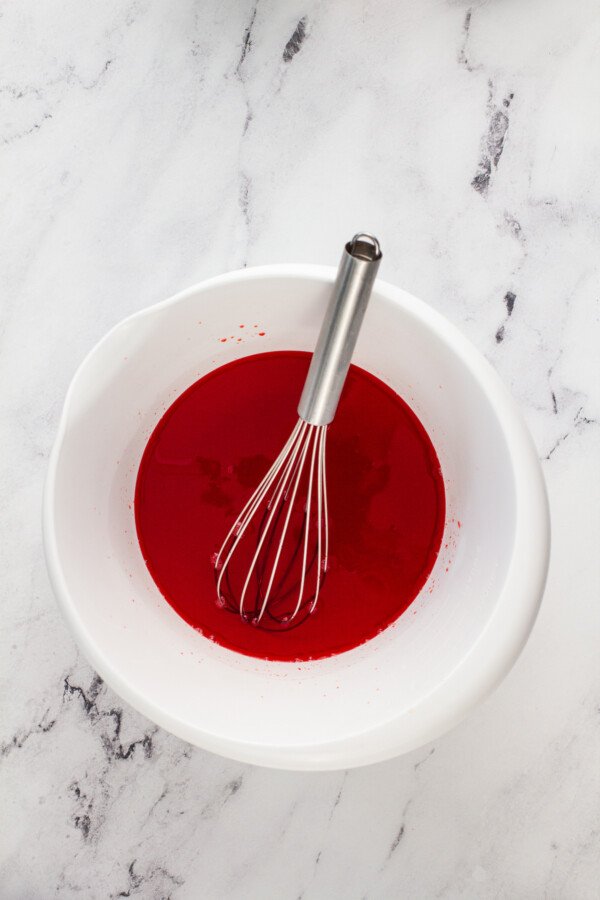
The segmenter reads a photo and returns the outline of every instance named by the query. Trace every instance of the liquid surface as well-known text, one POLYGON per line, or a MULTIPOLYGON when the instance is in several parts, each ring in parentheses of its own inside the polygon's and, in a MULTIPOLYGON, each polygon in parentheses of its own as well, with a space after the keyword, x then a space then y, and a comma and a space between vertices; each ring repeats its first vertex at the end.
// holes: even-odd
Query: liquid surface
POLYGON ((443 481, 435 450, 421 423, 401 398, 375 377, 352 365, 333 424, 329 427, 327 441, 327 480, 330 517, 330 549, 327 574, 315 612, 297 628, 277 633, 254 627, 217 605, 213 564, 214 556, 237 515, 283 446, 297 419, 297 405, 311 354, 289 351, 250 356, 217 369, 191 386, 166 412, 150 438, 140 465, 135 492, 135 513, 139 543, 148 568, 165 599, 191 625, 224 646, 250 656, 289 661, 313 659, 343 652, 368 640, 397 619, 413 601, 428 578, 440 546, 444 526, 445 500, 443 481))

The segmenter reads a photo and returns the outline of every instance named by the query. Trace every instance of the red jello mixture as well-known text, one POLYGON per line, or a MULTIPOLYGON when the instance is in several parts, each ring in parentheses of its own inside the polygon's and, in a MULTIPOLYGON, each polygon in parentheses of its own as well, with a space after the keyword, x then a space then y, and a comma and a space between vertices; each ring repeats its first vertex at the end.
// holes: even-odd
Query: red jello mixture
POLYGON ((138 538, 147 566, 163 596, 181 617, 206 636, 231 649, 250 656, 283 661, 298 661, 330 656, 358 646, 386 628, 408 608, 425 583, 438 554, 444 529, 445 499, 443 480, 435 450, 421 423, 405 402, 380 380, 356 366, 351 367, 338 409, 327 436, 327 479, 330 519, 330 549, 327 574, 315 613, 295 629, 274 632, 255 627, 217 605, 213 560, 230 526, 284 444, 297 418, 297 405, 310 360, 308 352, 284 351, 253 355, 221 367, 196 382, 176 400, 156 426, 143 455, 136 484, 135 509, 138 538))

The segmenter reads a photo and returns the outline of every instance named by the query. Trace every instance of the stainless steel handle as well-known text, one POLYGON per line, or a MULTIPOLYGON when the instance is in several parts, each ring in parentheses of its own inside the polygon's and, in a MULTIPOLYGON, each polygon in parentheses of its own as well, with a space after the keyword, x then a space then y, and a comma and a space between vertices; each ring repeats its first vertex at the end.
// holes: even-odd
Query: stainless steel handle
POLYGON ((371 235, 359 233, 345 246, 332 295, 329 303, 306 379, 298 408, 299 416, 312 425, 328 425, 334 417, 382 255, 378 240, 371 235))

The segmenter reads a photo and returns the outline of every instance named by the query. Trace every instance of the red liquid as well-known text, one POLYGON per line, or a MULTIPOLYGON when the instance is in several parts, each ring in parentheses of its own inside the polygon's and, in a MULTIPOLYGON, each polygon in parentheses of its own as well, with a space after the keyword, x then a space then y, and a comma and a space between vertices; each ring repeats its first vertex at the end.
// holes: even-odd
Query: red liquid
POLYGON ((438 554, 444 526, 445 497, 440 465, 431 441, 414 413, 390 388, 363 370, 352 365, 334 421, 327 436, 327 477, 330 519, 330 550, 327 574, 314 614, 296 628, 275 633, 255 627, 217 606, 213 559, 237 515, 281 449, 297 419, 297 405, 311 354, 288 351, 251 356, 222 367, 199 380, 177 399, 159 422, 144 452, 136 484, 135 511, 138 536, 144 558, 159 589, 171 606, 191 625, 224 646, 254 657, 290 661, 329 656, 356 647, 381 631, 405 611, 423 587, 438 554))

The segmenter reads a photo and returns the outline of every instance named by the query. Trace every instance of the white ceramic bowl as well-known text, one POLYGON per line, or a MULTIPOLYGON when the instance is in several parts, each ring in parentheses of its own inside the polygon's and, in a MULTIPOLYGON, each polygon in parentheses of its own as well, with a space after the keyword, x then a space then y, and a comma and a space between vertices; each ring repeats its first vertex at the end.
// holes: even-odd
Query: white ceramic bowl
POLYGON ((338 769, 382 760, 420 746, 450 728, 494 688, 516 659, 532 627, 543 591, 549 555, 549 519, 543 478, 533 444, 514 403, 490 366, 456 329, 426 305, 391 285, 377 282, 354 359, 402 394, 421 418, 439 454, 447 491, 447 525, 442 550, 429 580, 417 600, 393 626, 359 648, 328 659, 300 664, 266 662, 244 657, 212 643, 181 620, 161 596, 147 570, 138 547, 132 507, 136 474, 145 443, 166 408, 186 387, 213 368, 244 355, 275 349, 312 349, 335 274, 334 268, 279 265, 236 272, 200 284, 119 324, 91 351, 78 370, 69 390, 49 468, 44 501, 44 536, 48 566, 54 589, 72 631, 92 665, 116 692, 153 721, 193 744, 244 761, 281 768, 338 769), (219 339, 239 332, 238 324, 258 325, 242 343, 219 339))

